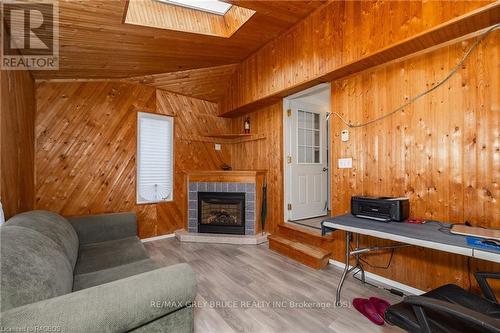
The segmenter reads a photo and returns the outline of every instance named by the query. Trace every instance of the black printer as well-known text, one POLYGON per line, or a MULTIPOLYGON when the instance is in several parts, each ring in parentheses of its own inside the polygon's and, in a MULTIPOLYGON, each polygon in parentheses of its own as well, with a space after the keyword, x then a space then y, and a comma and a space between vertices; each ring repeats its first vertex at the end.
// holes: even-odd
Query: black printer
POLYGON ((351 196, 351 214, 357 217, 371 219, 384 222, 395 221, 401 222, 407 219, 409 214, 409 202, 408 198, 400 197, 378 197, 356 196, 351 196))

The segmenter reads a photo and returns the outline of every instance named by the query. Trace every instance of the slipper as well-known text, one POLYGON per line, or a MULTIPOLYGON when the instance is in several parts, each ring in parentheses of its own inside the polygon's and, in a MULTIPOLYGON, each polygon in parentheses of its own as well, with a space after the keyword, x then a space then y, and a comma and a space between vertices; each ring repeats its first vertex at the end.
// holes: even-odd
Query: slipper
POLYGON ((372 303, 376 309, 379 315, 383 318, 385 318, 385 312, 390 305, 390 303, 383 299, 375 297, 370 297, 369 300, 372 303))
POLYGON ((384 320, 382 316, 378 313, 376 308, 375 307, 372 302, 371 303, 368 299, 360 298, 355 298, 352 302, 353 306, 357 310, 371 321, 376 324, 378 325, 382 325, 384 324, 384 320))

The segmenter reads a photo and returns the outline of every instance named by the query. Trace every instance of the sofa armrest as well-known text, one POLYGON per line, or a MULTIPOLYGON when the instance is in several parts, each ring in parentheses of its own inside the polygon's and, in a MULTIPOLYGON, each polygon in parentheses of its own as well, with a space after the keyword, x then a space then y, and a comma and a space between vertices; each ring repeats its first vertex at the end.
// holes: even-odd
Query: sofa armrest
POLYGON ((116 213, 112 214, 93 215, 76 217, 69 217, 68 220, 72 225, 76 231, 79 239, 80 244, 86 244, 118 239, 137 236, 137 223, 135 213, 116 213))
POLYGON ((197 292, 196 279, 195 274, 188 264, 177 264, 97 286, 9 310, 1 314, 0 328, 6 331, 14 329, 22 329, 35 332, 34 327, 48 327, 54 332, 125 332, 141 326, 189 305, 193 302, 197 292))

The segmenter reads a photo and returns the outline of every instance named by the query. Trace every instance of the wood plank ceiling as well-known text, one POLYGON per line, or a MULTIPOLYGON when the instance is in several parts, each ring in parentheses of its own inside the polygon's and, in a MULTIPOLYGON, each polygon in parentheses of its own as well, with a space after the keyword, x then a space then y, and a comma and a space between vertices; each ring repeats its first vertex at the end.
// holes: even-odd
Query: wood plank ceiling
POLYGON ((238 6, 247 7, 256 11, 249 21, 229 38, 225 38, 154 28, 122 24, 128 0, 100 0, 78 1, 59 1, 60 39, 60 69, 56 71, 34 71, 35 79, 50 79, 121 78, 179 71, 190 69, 232 64, 243 60, 267 42, 286 30, 323 4, 325 0, 313 1, 230 1, 238 6))
POLYGON ((164 90, 212 102, 218 102, 224 95, 228 87, 231 78, 238 65, 236 64, 225 65, 167 73, 158 74, 134 77, 122 81, 143 84, 149 85, 164 90))

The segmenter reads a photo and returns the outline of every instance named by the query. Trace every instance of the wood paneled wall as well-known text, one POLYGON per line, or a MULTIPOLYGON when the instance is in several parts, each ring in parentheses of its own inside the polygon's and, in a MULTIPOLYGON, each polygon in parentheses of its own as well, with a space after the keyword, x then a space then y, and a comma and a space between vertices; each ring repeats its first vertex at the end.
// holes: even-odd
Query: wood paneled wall
POLYGON ((0 109, 0 197, 6 219, 18 213, 33 209, 34 199, 34 137, 35 115, 35 101, 34 82, 29 72, 25 71, 2 71, 0 73, 0 88, 1 92, 0 109))
MULTIPOLYGON (((340 131, 346 127, 336 118, 332 117, 332 158, 354 157, 354 168, 350 170, 332 169, 332 215, 348 213, 350 196, 354 194, 379 195, 405 195, 411 198, 412 216, 452 222, 468 221, 481 226, 500 227, 499 183, 500 173, 500 102, 498 93, 498 50, 500 32, 495 32, 471 57, 456 77, 444 86, 401 114, 366 128, 351 130, 351 140, 347 143, 339 142, 340 131)), ((470 44, 469 40, 454 45, 375 69, 332 83, 332 108, 353 122, 371 119, 401 104, 409 97, 434 84, 450 70, 470 44)), ((232 150, 232 165, 234 169, 255 168, 268 169, 268 219, 266 231, 277 233, 277 225, 283 223, 283 149, 282 102, 249 113, 253 133, 264 134, 267 139, 235 144, 232 150)), ((417 247, 396 250, 389 270, 365 266, 366 270, 423 290, 428 290, 447 283, 455 283, 467 288, 477 289, 472 273, 478 270, 499 271, 500 265, 464 257, 417 247)), ((324 244, 325 248, 333 251, 335 260, 343 261, 343 237, 338 233, 334 242, 324 244)), ((389 260, 388 253, 374 253, 365 258, 374 266, 384 266, 389 260)), ((362 243, 366 245, 386 245, 391 243, 374 238, 362 237, 362 243)), ((241 133, 245 116, 232 119, 233 132, 241 133)), ((500 285, 494 290, 500 292, 500 285)))
MULTIPOLYGON (((350 195, 389 195, 410 197, 411 216, 456 223, 468 221, 477 226, 500 228, 500 130, 499 59, 500 31, 495 31, 475 50, 457 74, 446 84, 398 114, 369 126, 350 130, 350 142, 340 142, 340 131, 346 128, 336 117, 331 117, 333 162, 342 157, 353 157, 353 169, 333 169, 332 174, 332 209, 335 216, 349 211, 350 195)), ((449 72, 474 40, 467 40, 429 53, 361 73, 332 83, 332 111, 338 112, 353 123, 364 122, 389 112, 417 94, 433 86, 449 72)), ((386 270, 367 267, 372 272, 427 291, 445 283, 456 283, 467 288, 469 284, 467 258, 417 247, 396 250, 390 269, 386 270)), ((487 270, 500 271, 500 265, 471 259, 471 270, 487 270)), ((373 265, 386 265, 389 255, 371 255, 368 259, 373 265)), ((335 259, 342 260, 343 247, 341 234, 334 249, 335 259)), ((382 244, 382 241, 364 238, 364 244, 382 244)))
POLYGON ((282 101, 270 106, 263 108, 244 117, 232 118, 232 125, 233 133, 242 133, 244 121, 246 117, 250 118, 252 134, 264 134, 265 139, 232 144, 231 161, 231 166, 235 169, 263 169, 267 170, 266 181, 267 179, 267 201, 268 205, 267 210, 266 231, 273 233, 276 231, 278 224, 284 222, 283 201, 283 112, 282 101))
POLYGON ((170 233, 177 229, 184 228, 186 209, 185 185, 183 170, 218 169, 223 162, 229 163, 231 159, 229 148, 224 145, 220 153, 215 152, 212 143, 198 141, 200 136, 213 133, 227 133, 231 127, 230 120, 216 117, 216 104, 157 90, 149 86, 116 82, 90 82, 56 83, 42 82, 37 85, 36 158, 36 208, 56 211, 66 216, 126 211, 137 211, 139 223, 139 236, 143 238, 170 233), (146 205, 136 205, 135 195, 136 161, 135 163, 137 111, 154 112, 174 116, 175 154, 175 167, 174 202, 146 205))
POLYGON ((233 76, 231 83, 232 88, 220 105, 222 114, 226 114, 235 109, 303 84, 376 52, 386 47, 434 27, 442 23, 486 5, 492 1, 392 1, 333 1, 319 8, 305 19, 297 24, 288 31, 271 41, 255 53, 243 61, 233 76))

